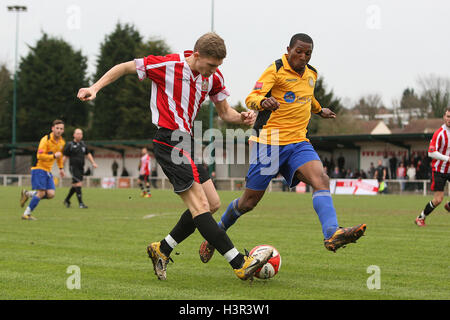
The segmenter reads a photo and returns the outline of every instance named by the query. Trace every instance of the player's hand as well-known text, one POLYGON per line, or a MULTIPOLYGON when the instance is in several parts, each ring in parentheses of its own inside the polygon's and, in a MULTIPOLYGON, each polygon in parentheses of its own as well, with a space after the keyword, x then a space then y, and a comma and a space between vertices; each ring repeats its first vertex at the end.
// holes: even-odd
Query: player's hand
POLYGON ((247 112, 242 112, 240 113, 241 117, 241 120, 243 124, 250 125, 250 126, 253 125, 256 119, 256 113, 252 111, 245 111, 247 112))
POLYGON ((61 157, 62 155, 62 153, 58 151, 58 153, 57 151, 54 155, 55 159, 57 159, 61 157))
POLYGON ((65 174, 64 169, 60 169, 60 177, 63 178, 64 178, 65 174))
POLYGON ((93 168, 97 168, 98 166, 95 162, 91 165, 93 165, 93 168))
POLYGON ((261 103, 261 107, 265 110, 274 111, 278 109, 280 105, 278 101, 273 97, 269 97, 261 103))
POLYGON ((336 118, 336 114, 333 111, 328 108, 322 108, 322 113, 319 115, 323 118, 336 118))
POLYGON ((83 88, 79 89, 77 96, 81 101, 90 101, 96 98, 96 91, 90 87, 88 88, 83 88))

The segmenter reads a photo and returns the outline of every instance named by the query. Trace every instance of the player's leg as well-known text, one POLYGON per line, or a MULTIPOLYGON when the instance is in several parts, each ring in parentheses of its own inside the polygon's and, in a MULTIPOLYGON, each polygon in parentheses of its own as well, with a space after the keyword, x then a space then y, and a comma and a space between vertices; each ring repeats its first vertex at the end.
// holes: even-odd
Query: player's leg
POLYGON ((46 190, 37 190, 31 198, 30 202, 22 216, 23 221, 24 220, 36 220, 36 219, 32 214, 32 213, 38 205, 40 201, 40 200, 44 198, 46 193, 46 190))
POLYGON ((431 189, 434 193, 433 199, 427 203, 422 211, 418 217, 416 217, 415 222, 418 226, 426 226, 425 221, 428 215, 430 215, 433 210, 443 201, 444 195, 444 190, 446 182, 447 182, 446 175, 439 172, 433 171, 431 179, 431 189))
MULTIPOLYGON (((184 213, 169 235, 171 238, 150 244, 147 250, 149 255, 152 260, 155 272, 159 279, 166 279, 166 268, 169 258, 166 245, 161 246, 164 241, 172 248, 189 236, 197 228, 205 239, 216 247, 219 252, 223 255, 233 268, 237 276, 242 279, 246 279, 252 276, 257 269, 270 257, 268 256, 257 258, 244 256, 236 249, 229 238, 223 230, 219 228, 211 213, 207 196, 202 186, 208 180, 202 169, 193 160, 192 155, 194 148, 182 148, 180 141, 172 141, 172 133, 160 129, 156 134, 154 147, 156 159, 174 187, 174 191, 179 194, 189 210, 184 213), (182 234, 181 238, 177 238, 176 234, 182 234), (192 218, 187 217, 189 212, 192 218), (176 163, 181 159, 182 163, 176 163), (179 233, 175 232, 178 228, 179 233), (191 152, 185 151, 191 149, 191 152)), ((193 142, 190 136, 187 143, 193 142)))
POLYGON ((74 185, 76 196, 79 204, 79 208, 85 209, 89 208, 84 204, 82 197, 82 182, 80 181, 74 185))
POLYGON ((29 199, 33 197, 33 196, 38 192, 34 190, 30 190, 22 189, 21 191, 20 198, 19 202, 21 207, 25 207, 24 206, 28 200, 29 199))
POLYGON ((78 181, 78 180, 74 173, 73 166, 69 166, 69 170, 72 176, 72 186, 67 195, 63 203, 67 208, 69 208, 71 204, 70 201, 71 197, 76 193, 75 185, 78 181))
POLYGON ((320 160, 313 160, 304 164, 299 168, 297 169, 296 176, 299 180, 311 185, 313 189, 313 194, 312 198, 313 202, 313 206, 318 216, 322 226, 322 231, 325 239, 329 239, 334 234, 338 227, 337 216, 333 203, 329 188, 329 177, 324 173, 322 164, 320 160))
POLYGON ((149 175, 145 175, 144 177, 145 185, 145 197, 151 197, 150 183, 149 179, 149 175))
POLYGON ((144 182, 144 176, 142 175, 140 175, 138 179, 138 184, 140 188, 141 192, 141 197, 145 197, 146 191, 145 193, 144 182))
MULTIPOLYGON (((246 188, 243 195, 239 198, 233 200, 227 207, 218 223, 219 227, 226 231, 244 214, 254 209, 262 198, 268 185, 273 177, 278 173, 278 168, 280 160, 279 149, 272 150, 271 146, 254 143, 250 157, 251 163, 246 178, 246 188), (272 157, 276 157, 274 162, 272 157)), ((203 241, 200 246, 199 252, 200 260, 206 264, 212 258, 215 248, 207 241, 203 241)))
MULTIPOLYGON (((193 221, 192 215, 189 209, 183 213, 178 222, 168 235, 161 241, 161 251, 167 256, 169 256, 174 248, 180 243, 194 232, 196 228, 193 221)), ((214 186, 210 178, 207 181, 201 184, 202 187, 208 202, 209 211, 212 215, 220 206, 220 199, 214 186)))
POLYGON ((69 208, 71 204, 70 200, 73 195, 76 191, 75 190, 75 185, 72 183, 71 189, 69 191, 66 197, 63 202, 64 205, 68 208, 69 208))
POLYGON ((31 177, 32 189, 37 191, 31 191, 26 192, 27 196, 31 198, 30 202, 22 216, 22 219, 27 220, 36 220, 32 213, 38 205, 41 199, 45 198, 47 188, 49 184, 49 174, 45 170, 39 169, 32 169, 31 172, 31 177))
POLYGON ((206 196, 208 201, 210 213, 213 214, 219 209, 221 205, 220 198, 214 185, 214 184, 211 179, 208 178, 207 181, 203 182, 201 185, 206 196))
MULTIPOLYGON (((226 232, 243 214, 248 212, 252 210, 262 198, 264 194, 265 190, 260 191, 248 189, 246 189, 241 197, 233 200, 228 206, 217 225, 226 232)), ((199 251, 200 260, 204 263, 209 262, 213 255, 215 250, 214 246, 206 240, 201 243, 199 251)))
POLYGON ((263 257, 247 257, 240 253, 234 246, 231 240, 223 229, 220 228, 215 221, 209 211, 209 204, 203 189, 200 184, 194 183, 190 189, 180 194, 181 197, 190 210, 192 215, 195 227, 199 230, 200 234, 214 247, 221 253, 235 271, 236 275, 243 280, 253 276, 254 272, 264 263, 270 258, 271 253, 263 257))
POLYGON ((226 231, 244 214, 253 210, 265 194, 265 190, 255 190, 246 188, 243 194, 240 198, 234 199, 228 206, 226 210, 222 216, 219 222, 219 226, 226 231))
POLYGON ((324 244, 327 249, 334 252, 349 243, 354 242, 364 234, 366 227, 365 223, 352 227, 344 228, 340 228, 337 221, 337 215, 334 206, 329 187, 329 177, 324 171, 323 166, 321 161, 311 144, 307 142, 304 142, 293 145, 294 149, 288 163, 280 171, 291 183, 291 187, 295 186, 300 180, 310 185, 313 189, 313 206, 319 218, 321 224, 324 237, 324 244), (297 166, 293 177, 288 173, 297 166))
POLYGON ((246 176, 246 188, 243 195, 239 198, 235 199, 228 205, 226 210, 222 216, 219 225, 225 231, 230 227, 244 214, 253 210, 262 198, 267 187, 272 179, 278 174, 280 163, 282 164, 284 155, 283 147, 254 143, 250 157, 250 166, 246 176))

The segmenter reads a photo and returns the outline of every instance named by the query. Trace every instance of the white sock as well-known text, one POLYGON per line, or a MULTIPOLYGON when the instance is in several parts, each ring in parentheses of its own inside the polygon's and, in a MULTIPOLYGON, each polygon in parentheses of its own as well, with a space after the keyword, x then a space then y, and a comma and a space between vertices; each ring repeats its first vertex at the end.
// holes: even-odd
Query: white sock
POLYGON ((26 194, 28 197, 32 197, 38 192, 36 191, 27 191, 26 194))
POLYGON ((423 211, 422 211, 420 215, 419 216, 420 219, 425 219, 426 217, 423 211))
POLYGON ((232 248, 223 255, 224 257, 227 261, 227 262, 231 262, 239 253, 239 252, 236 248, 232 248))
POLYGON ((173 249, 179 244, 173 239, 173 238, 170 234, 165 237, 165 240, 169 246, 173 249))
POLYGON ((31 215, 31 210, 29 206, 28 206, 25 211, 24 214, 24 215, 28 215, 26 216, 31 215))

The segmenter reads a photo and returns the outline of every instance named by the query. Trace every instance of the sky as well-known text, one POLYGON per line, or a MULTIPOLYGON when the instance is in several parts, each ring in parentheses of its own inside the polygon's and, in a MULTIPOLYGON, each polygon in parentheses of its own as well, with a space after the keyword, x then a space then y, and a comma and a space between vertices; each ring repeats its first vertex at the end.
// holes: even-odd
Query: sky
MULTIPOLYGON (((220 68, 225 78, 226 85, 231 92, 230 103, 243 102, 266 67, 285 53, 291 36, 296 33, 307 33, 314 39, 314 51, 310 62, 324 79, 327 88, 340 97, 346 107, 351 107, 360 97, 370 94, 380 94, 386 107, 391 107, 394 100, 400 100, 404 88, 411 87, 419 91, 418 78, 432 74, 450 78, 450 1, 444 0, 339 0, 319 0, 313 1, 289 0, 214 0, 214 30, 224 39, 227 46, 227 57, 220 68)), ((16 29, 16 14, 8 11, 6 7, 10 5, 25 5, 29 9, 19 17, 19 56, 23 57, 29 53, 28 46, 34 46, 44 31, 51 36, 62 38, 88 57, 88 73, 93 74, 100 46, 106 35, 112 32, 117 22, 133 24, 145 39, 153 38, 165 40, 174 53, 192 48, 198 37, 212 29, 211 0, 128 1, 82 0, 0 0, 0 64, 6 63, 11 72, 14 68, 16 29)))

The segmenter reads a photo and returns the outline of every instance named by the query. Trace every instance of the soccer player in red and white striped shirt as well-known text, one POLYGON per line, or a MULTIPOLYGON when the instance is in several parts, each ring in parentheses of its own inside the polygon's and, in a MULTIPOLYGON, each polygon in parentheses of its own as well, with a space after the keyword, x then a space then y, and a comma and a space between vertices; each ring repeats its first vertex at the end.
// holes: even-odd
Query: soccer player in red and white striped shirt
MULTIPOLYGON (((434 191, 434 196, 432 200, 428 202, 421 214, 416 218, 415 223, 419 226, 425 226, 425 218, 443 201, 444 195, 444 189, 447 181, 450 181, 450 107, 446 109, 443 118, 444 124, 434 133, 428 149, 428 154, 432 159, 432 181, 431 190, 434 191)), ((445 207, 446 211, 450 211, 450 203, 446 202, 445 207)))
POLYGON ((151 161, 150 156, 146 147, 145 147, 141 149, 141 156, 139 166, 139 174, 138 183, 141 190, 141 196, 144 197, 149 198, 151 197, 150 184, 149 178, 151 171, 151 161), (144 185, 145 183, 145 187, 144 189, 144 185))
POLYGON ((226 55, 226 48, 223 39, 214 33, 207 33, 198 39, 192 51, 164 56, 150 56, 116 65, 99 80, 89 88, 81 88, 78 93, 78 98, 84 101, 94 99, 100 89, 126 74, 138 74, 140 81, 148 77, 152 82, 151 102, 152 122, 159 127, 153 141, 156 159, 174 187, 174 191, 180 196, 188 208, 168 236, 159 242, 152 243, 148 246, 147 251, 152 261, 155 273, 160 280, 166 280, 166 267, 173 248, 198 229, 202 236, 218 250, 230 264, 239 278, 245 280, 251 277, 271 256, 271 252, 258 257, 242 255, 234 246, 225 231, 218 226, 211 214, 220 207, 220 200, 211 179, 202 165, 197 165, 194 160, 192 129, 194 120, 203 101, 208 97, 212 100, 220 117, 227 122, 253 124, 257 116, 253 111, 239 113, 230 107, 226 99, 230 95, 224 84, 224 77, 218 69, 226 55), (177 162, 180 158, 184 161, 177 162))

